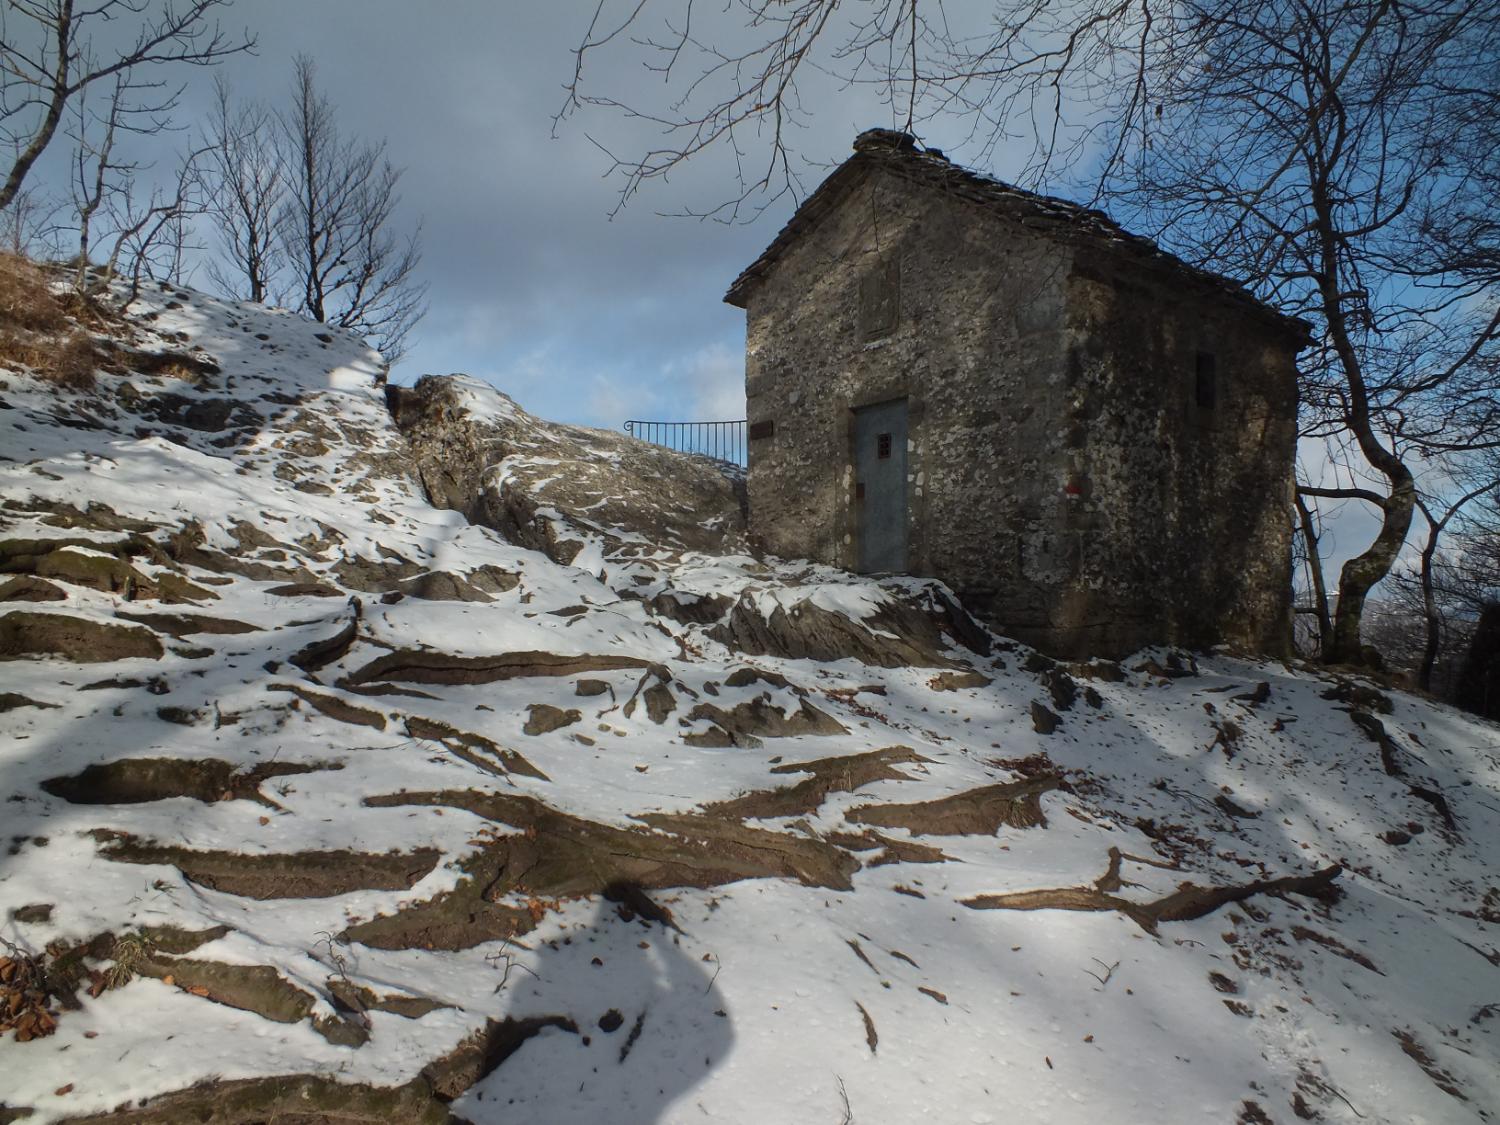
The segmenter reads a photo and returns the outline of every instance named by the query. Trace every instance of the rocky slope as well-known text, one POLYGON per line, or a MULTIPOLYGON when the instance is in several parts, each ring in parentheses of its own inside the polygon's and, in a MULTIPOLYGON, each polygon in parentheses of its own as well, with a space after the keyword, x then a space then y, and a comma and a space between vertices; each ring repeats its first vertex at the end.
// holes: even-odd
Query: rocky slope
POLYGON ((456 375, 386 391, 379 358, 351 339, 281 313, 162 287, 133 304, 128 324, 93 324, 97 386, 69 390, 17 366, 0 374, 0 809, 0 1121, 840 1122, 1489 1121, 1500 1098, 1500 730, 1363 680, 1215 655, 1145 652, 1119 665, 1062 666, 978 629, 932 582, 869 579, 744 553, 740 486, 732 472, 602 432, 542 423, 486 385, 456 375))

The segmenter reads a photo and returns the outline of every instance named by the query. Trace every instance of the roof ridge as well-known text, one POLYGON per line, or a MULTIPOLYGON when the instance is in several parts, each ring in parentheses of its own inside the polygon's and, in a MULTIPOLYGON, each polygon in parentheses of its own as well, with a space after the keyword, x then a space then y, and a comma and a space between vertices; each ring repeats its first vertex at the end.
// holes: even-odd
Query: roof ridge
POLYGON ((744 308, 750 288, 768 272, 801 232, 834 207, 863 170, 883 168, 912 181, 1005 213, 1029 227, 1057 237, 1116 247, 1151 266, 1176 272, 1254 311, 1305 338, 1312 337, 1309 323, 1272 307, 1239 281, 1187 262, 1148 237, 1128 231, 1104 211, 1055 196, 1045 195, 953 163, 940 150, 923 147, 914 135, 895 129, 875 128, 863 131, 854 139, 854 152, 802 203, 761 255, 736 277, 724 298, 726 302, 744 308))

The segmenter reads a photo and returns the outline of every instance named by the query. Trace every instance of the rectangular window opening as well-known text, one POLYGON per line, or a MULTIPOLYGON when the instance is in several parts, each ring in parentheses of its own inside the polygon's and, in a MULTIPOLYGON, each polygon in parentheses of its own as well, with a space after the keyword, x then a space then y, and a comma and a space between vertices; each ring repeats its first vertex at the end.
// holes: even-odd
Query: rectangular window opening
POLYGON ((1211 352, 1198 352, 1196 357, 1195 394, 1196 405, 1201 409, 1212 410, 1217 406, 1217 387, 1216 356, 1211 352))
POLYGON ((889 433, 880 433, 877 438, 877 455, 878 459, 889 459, 892 454, 892 435, 889 433))
POLYGON ((900 292, 900 260, 893 257, 879 260, 860 279, 859 328, 864 341, 871 342, 894 334, 899 324, 900 292))

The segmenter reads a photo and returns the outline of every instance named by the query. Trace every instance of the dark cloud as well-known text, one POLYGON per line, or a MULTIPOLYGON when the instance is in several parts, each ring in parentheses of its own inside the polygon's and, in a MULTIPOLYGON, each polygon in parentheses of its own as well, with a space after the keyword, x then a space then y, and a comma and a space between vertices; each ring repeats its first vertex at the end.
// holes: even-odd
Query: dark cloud
MULTIPOLYGON (((278 100, 298 51, 315 56, 319 78, 347 130, 387 141, 392 160, 406 169, 402 184, 406 218, 422 222, 431 309, 395 377, 406 382, 427 371, 465 370, 494 382, 533 410, 562 419, 614 426, 628 416, 684 416, 704 406, 740 411, 731 392, 739 384, 744 314, 720 303, 729 282, 772 236, 790 208, 747 228, 659 216, 684 204, 668 187, 610 217, 617 187, 603 177, 609 161, 585 133, 590 123, 572 123, 551 136, 575 42, 587 21, 586 5, 530 5, 469 2, 422 6, 388 0, 258 0, 235 8, 259 36, 258 55, 223 68, 238 94, 278 100)), ((690 176, 703 188, 711 169, 690 176)))
MULTIPOLYGON (((735 171, 727 153, 710 153, 645 191, 615 216, 618 186, 603 148, 639 153, 657 138, 648 127, 606 113, 586 112, 554 132, 554 120, 594 5, 451 0, 419 4, 398 0, 238 0, 223 11, 225 28, 250 30, 259 40, 256 54, 235 57, 218 68, 238 96, 280 104, 289 88, 294 56, 307 53, 346 133, 386 142, 391 161, 404 168, 401 221, 423 226, 422 276, 430 286, 430 312, 415 332, 395 378, 406 383, 423 373, 463 370, 490 380, 538 413, 564 420, 615 426, 627 416, 678 418, 742 413, 743 313, 721 303, 734 276, 770 241, 796 202, 783 197, 748 225, 699 221, 662 215, 718 202, 735 193, 735 171)), ((804 91, 813 111, 795 135, 798 147, 827 167, 843 157, 855 132, 891 117, 862 90, 843 90, 812 75, 804 91)), ((591 58, 590 89, 627 100, 658 98, 662 83, 628 50, 591 58)), ((209 106, 211 72, 178 71, 189 82, 176 117, 191 126, 209 106)), ((60 144, 44 170, 54 193, 66 193, 67 155, 60 144)), ((144 158, 161 172, 172 164, 159 137, 144 158)), ((131 30, 118 20, 101 34, 126 36, 131 30)), ((815 186, 824 172, 808 168, 805 187, 815 186)), ((185 149, 191 136, 186 130, 170 143, 185 149)))

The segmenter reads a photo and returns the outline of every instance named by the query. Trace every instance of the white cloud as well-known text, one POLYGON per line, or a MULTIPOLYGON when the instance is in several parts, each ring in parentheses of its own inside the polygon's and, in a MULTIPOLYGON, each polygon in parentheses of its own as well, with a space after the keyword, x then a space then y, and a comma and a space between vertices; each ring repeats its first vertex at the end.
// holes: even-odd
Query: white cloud
POLYGON ((719 341, 700 349, 688 358, 684 365, 684 373, 691 395, 693 420, 719 421, 743 419, 745 415, 744 370, 743 352, 719 341))

